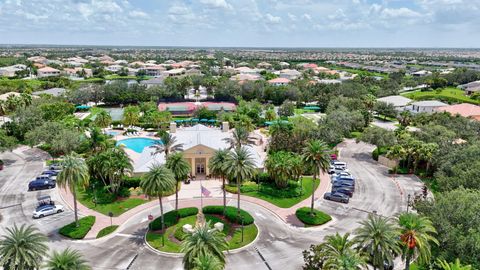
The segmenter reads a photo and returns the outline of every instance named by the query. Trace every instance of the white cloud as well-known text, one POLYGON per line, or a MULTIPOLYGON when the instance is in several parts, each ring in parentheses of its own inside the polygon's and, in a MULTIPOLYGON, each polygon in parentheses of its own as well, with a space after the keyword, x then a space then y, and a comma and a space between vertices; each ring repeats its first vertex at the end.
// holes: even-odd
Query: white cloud
POLYGON ((382 17, 387 19, 396 18, 410 18, 419 17, 423 16, 419 13, 407 8, 403 7, 401 8, 395 9, 387 8, 383 9, 382 13, 381 14, 382 17))
POLYGON ((208 6, 212 8, 219 8, 229 10, 233 9, 232 8, 232 6, 224 0, 200 0, 200 4, 201 3, 208 6))
POLYGON ((272 15, 273 14, 267 13, 265 16, 265 18, 268 23, 277 24, 281 22, 281 17, 272 15))
POLYGON ((291 21, 296 21, 297 20, 297 16, 293 14, 289 13, 287 13, 287 15, 291 21))
POLYGON ((303 14, 302 18, 308 21, 311 21, 312 19, 312 18, 309 14, 305 13, 306 14, 303 14))
POLYGON ((149 16, 148 14, 142 11, 138 10, 134 10, 129 12, 129 16, 133 17, 134 18, 148 18, 149 16))

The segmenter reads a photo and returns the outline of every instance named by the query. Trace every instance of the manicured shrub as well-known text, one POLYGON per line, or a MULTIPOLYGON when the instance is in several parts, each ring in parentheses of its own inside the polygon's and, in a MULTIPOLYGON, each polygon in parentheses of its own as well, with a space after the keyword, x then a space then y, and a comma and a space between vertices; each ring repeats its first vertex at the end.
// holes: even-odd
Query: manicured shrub
POLYGON ((123 198, 127 198, 130 197, 131 194, 129 189, 126 187, 121 187, 118 193, 118 196, 123 198))
MULTIPOLYGON (((241 224, 243 218, 243 223, 244 225, 248 225, 253 224, 254 220, 254 218, 247 212, 241 209, 240 212, 240 218, 237 214, 237 208, 229 206, 227 206, 226 209, 225 218, 231 222, 237 224, 241 224)), ((203 213, 206 214, 213 214, 222 215, 223 213, 223 206, 207 206, 203 208, 203 213)))
POLYGON ((123 181, 123 186, 129 188, 136 188, 140 186, 141 178, 139 177, 126 177, 123 181))
POLYGON ((96 195, 96 199, 98 204, 109 204, 114 202, 117 198, 117 196, 116 195, 109 192, 105 189, 103 188, 95 190, 96 194, 90 194, 93 198, 94 200, 95 196, 96 195))
MULTIPOLYGON (((170 227, 178 223, 178 219, 181 218, 193 215, 195 215, 198 213, 198 209, 194 207, 190 207, 192 208, 184 208, 180 209, 177 211, 173 210, 166 213, 164 213, 164 216, 165 228, 170 227)), ((153 230, 161 230, 161 217, 157 217, 157 218, 153 220, 150 224, 150 229, 153 230)))
POLYGON ((311 209, 308 207, 304 207, 297 209, 295 215, 296 213, 297 218, 305 224, 308 225, 321 225, 326 223, 332 219, 329 215, 325 213, 315 209, 313 211, 313 215, 311 215, 311 209))
POLYGON ((237 187, 233 185, 226 185, 225 188, 226 191, 234 194, 237 194, 237 187))
POLYGON ((273 184, 265 184, 261 185, 260 190, 261 193, 269 195, 273 197, 280 198, 292 198, 301 196, 305 191, 304 191, 300 185, 295 182, 289 182, 288 186, 284 188, 279 188, 277 187, 273 184))
POLYGON ((96 237, 97 239, 105 236, 115 231, 118 227, 118 225, 114 225, 106 227, 99 231, 96 237))
POLYGON ((268 173, 264 172, 263 172, 261 173, 260 173, 256 176, 257 180, 256 182, 265 183, 273 183, 274 181, 270 176, 268 173))
POLYGON ((73 239, 83 239, 90 230, 93 225, 95 222, 95 216, 89 216, 79 219, 79 225, 77 228, 75 222, 73 222, 63 227, 59 230, 59 233, 64 236, 73 239))
POLYGON ((179 227, 177 227, 176 231, 175 229, 174 237, 179 241, 183 241, 186 234, 183 232, 183 228, 179 227))

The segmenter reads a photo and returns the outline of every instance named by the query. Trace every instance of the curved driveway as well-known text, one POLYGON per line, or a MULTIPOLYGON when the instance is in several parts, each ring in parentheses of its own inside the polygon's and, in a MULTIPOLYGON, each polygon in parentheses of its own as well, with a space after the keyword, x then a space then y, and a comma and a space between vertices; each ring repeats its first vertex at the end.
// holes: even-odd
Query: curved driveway
MULTIPOLYGON (((341 204, 317 198, 315 207, 332 215, 333 221, 324 226, 316 228, 299 228, 288 225, 267 209, 248 202, 242 202, 242 207, 254 215, 260 231, 259 239, 251 246, 246 249, 227 256, 227 269, 280 269, 285 270, 301 268, 303 260, 301 252, 311 245, 321 242, 325 235, 337 232, 343 233, 349 232, 358 227, 358 222, 366 218, 369 213, 375 211, 381 215, 392 216, 406 209, 406 194, 419 191, 422 185, 415 177, 401 176, 394 179, 386 174, 387 168, 380 165, 371 159, 372 146, 347 140, 339 147, 341 159, 348 163, 349 169, 357 179, 356 192, 348 205, 341 204)), ((72 217, 65 218, 43 225, 42 231, 50 235, 51 249, 62 249, 69 246, 82 251, 91 264, 96 269, 182 269, 181 258, 162 256, 146 248, 143 242, 148 214, 158 215, 158 207, 138 213, 130 219, 118 229, 118 233, 99 240, 87 241, 72 241, 64 239, 53 232, 61 225, 72 221, 72 217)), ((33 166, 27 178, 23 170, 7 171, 6 177, 2 177, 4 172, 0 172, 1 181, 0 194, 0 207, 4 206, 10 195, 4 192, 15 186, 26 185, 29 179, 40 172, 42 161, 24 161, 33 166), (9 182, 22 182, 17 185, 9 182)), ((0 223, 1 227, 9 226, 13 221, 19 223, 32 223, 29 211, 10 211, 5 212, 3 208, 4 219, 0 223), (5 223, 5 219, 13 220, 5 223)), ((13 188, 16 192, 15 200, 19 202, 24 198, 33 196, 20 189, 13 188)), ((173 205, 168 202, 165 211, 171 210, 173 205)), ((235 199, 229 199, 229 205, 235 205, 235 199)), ((20 160, 25 157, 12 157, 20 160)), ((0 157, 10 154, 4 153, 0 157)), ((19 168, 22 161, 18 161, 19 168)))

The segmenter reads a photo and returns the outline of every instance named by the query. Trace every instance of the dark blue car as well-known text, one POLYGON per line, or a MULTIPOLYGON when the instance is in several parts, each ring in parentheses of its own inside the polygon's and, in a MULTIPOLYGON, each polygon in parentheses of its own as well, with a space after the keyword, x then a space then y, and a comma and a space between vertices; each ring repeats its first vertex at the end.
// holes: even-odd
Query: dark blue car
POLYGON ((58 171, 51 170, 47 170, 42 173, 43 175, 56 176, 58 175, 58 171))
POLYGON ((28 190, 31 191, 39 190, 44 189, 51 189, 56 187, 56 181, 51 179, 35 179, 29 183, 28 190))

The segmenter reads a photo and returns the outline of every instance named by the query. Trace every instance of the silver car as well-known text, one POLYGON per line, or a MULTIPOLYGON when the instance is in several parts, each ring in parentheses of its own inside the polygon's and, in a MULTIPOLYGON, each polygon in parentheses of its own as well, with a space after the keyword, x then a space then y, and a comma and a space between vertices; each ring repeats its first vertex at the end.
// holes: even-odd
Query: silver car
POLYGON ((47 204, 49 205, 44 205, 37 208, 33 213, 33 218, 42 218, 46 216, 55 214, 63 212, 64 207, 61 205, 53 205, 47 204))

